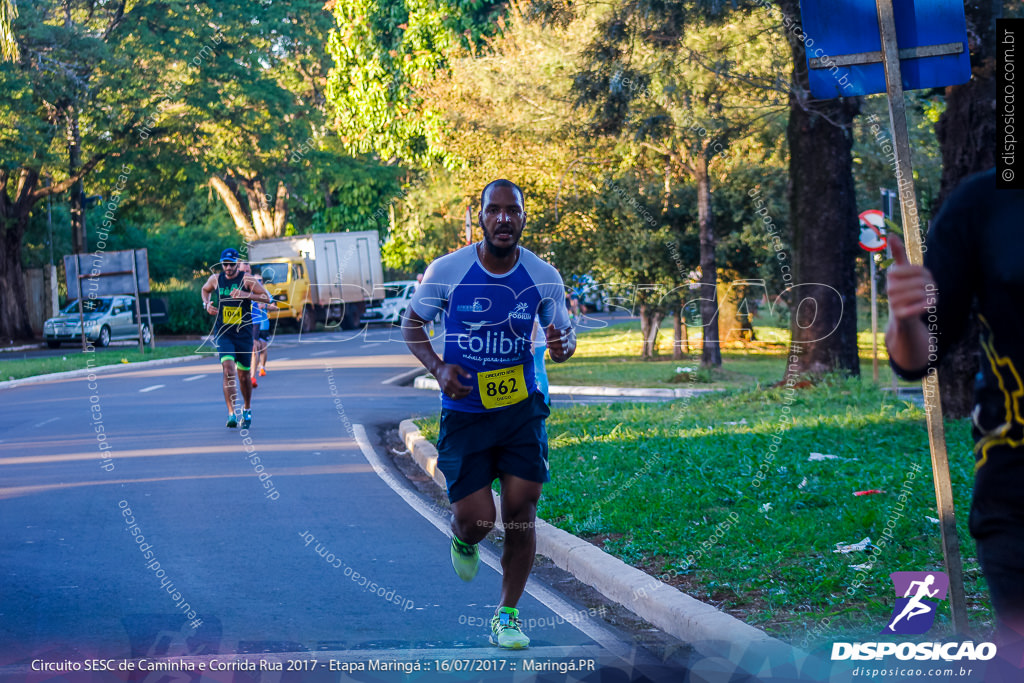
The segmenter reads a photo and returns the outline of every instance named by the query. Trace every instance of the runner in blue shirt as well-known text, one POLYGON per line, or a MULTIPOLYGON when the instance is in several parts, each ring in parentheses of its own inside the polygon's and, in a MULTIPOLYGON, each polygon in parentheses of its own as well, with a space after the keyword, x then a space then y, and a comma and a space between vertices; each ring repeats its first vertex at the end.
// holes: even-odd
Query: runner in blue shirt
POLYGON ((536 508, 544 482, 548 482, 547 439, 544 422, 550 411, 536 386, 532 345, 534 319, 545 329, 547 347, 553 362, 565 362, 575 352, 575 336, 566 310, 563 281, 554 268, 517 243, 527 222, 522 190, 509 180, 495 180, 482 191, 479 219, 485 239, 436 260, 428 268, 403 320, 403 336, 410 350, 437 379, 443 394, 437 464, 445 476, 453 512, 451 555, 456 574, 466 582, 475 577, 479 566, 478 545, 495 524, 496 512, 490 486, 496 477, 501 481, 502 518, 505 529, 502 588, 498 609, 492 619, 492 642, 504 648, 527 648, 530 640, 521 631, 517 607, 534 562, 536 508), (443 359, 434 352, 423 325, 443 314, 445 322, 443 359))

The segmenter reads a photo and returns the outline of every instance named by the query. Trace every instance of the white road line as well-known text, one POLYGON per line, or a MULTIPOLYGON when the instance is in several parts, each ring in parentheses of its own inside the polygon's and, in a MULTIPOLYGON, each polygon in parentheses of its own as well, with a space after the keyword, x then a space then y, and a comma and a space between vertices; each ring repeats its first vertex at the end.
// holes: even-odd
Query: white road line
POLYGON ((139 393, 145 393, 153 391, 165 387, 162 383, 157 385, 153 385, 139 390, 139 393))
POLYGON ((198 374, 200 375, 195 375, 184 379, 181 381, 185 382, 189 382, 198 380, 203 378, 207 376, 206 374, 198 374))
MULTIPOLYGON (((638 653, 608 629, 588 617, 580 618, 579 610, 531 578, 527 582, 526 591, 568 623, 581 631, 608 652, 628 661, 638 653)), ((384 465, 368 440, 364 426, 360 424, 352 424, 353 434, 366 459, 385 483, 400 496, 417 512, 446 536, 451 537, 450 522, 434 512, 427 504, 398 481, 384 465)), ((484 547, 479 547, 480 557, 482 561, 500 573, 500 560, 495 553, 484 547)))
POLYGON ((46 420, 38 423, 33 426, 37 428, 45 425, 60 419, 59 417, 53 417, 51 418, 46 420))

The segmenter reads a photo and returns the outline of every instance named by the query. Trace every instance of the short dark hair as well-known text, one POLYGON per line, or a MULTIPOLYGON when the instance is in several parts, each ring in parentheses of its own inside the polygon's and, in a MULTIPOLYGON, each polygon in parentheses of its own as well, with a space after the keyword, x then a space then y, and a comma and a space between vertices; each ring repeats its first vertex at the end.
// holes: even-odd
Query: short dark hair
POLYGON ((485 197, 488 191, 493 187, 507 187, 512 189, 517 192, 520 200, 525 209, 525 197, 522 189, 514 183, 506 179, 497 179, 487 184, 481 193, 480 202, 480 209, 483 210, 484 206, 485 197))

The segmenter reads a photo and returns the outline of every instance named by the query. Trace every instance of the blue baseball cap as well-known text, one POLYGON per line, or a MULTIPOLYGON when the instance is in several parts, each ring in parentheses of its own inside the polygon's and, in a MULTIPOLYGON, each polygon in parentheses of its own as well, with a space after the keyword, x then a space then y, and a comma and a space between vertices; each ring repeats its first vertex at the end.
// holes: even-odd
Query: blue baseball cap
POLYGON ((239 253, 236 249, 232 248, 228 248, 223 250, 220 256, 220 262, 235 262, 239 261, 239 253))

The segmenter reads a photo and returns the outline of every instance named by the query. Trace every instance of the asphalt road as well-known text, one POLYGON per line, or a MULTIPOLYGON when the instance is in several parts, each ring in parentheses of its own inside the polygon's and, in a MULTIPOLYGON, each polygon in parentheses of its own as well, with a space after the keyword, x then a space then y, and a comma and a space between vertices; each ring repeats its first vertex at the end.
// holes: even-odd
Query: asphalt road
MULTIPOLYGON (((653 657, 573 601, 533 579, 519 607, 533 645, 525 652, 511 653, 488 646, 487 635, 501 580, 493 554, 472 584, 457 579, 450 565, 445 514, 417 493, 387 461, 377 437, 380 427, 439 409, 436 393, 382 383, 417 366, 392 329, 378 328, 366 332, 280 337, 271 351, 270 368, 253 395, 254 422, 248 434, 226 428, 219 367, 215 357, 149 369, 121 368, 95 376, 0 390, 0 676, 42 680, 30 672, 33 660, 56 662, 97 657, 125 658, 182 657, 193 665, 245 655, 260 661, 305 661, 293 680, 337 680, 346 662, 417 661, 423 672, 357 680, 441 680, 505 680, 530 680, 539 663, 579 661, 627 680, 663 680, 667 670, 653 657)), ((218 673, 208 680, 279 680, 288 673, 218 673)))

